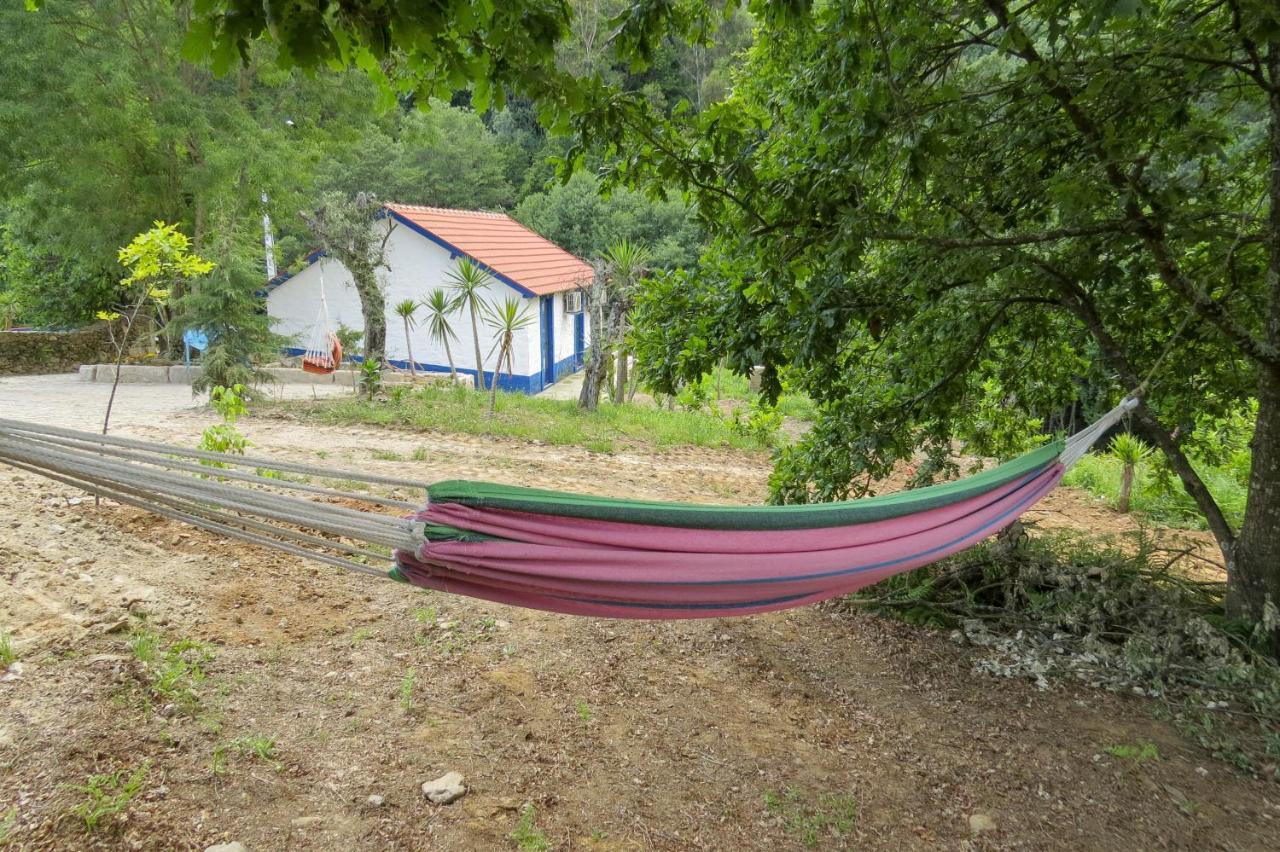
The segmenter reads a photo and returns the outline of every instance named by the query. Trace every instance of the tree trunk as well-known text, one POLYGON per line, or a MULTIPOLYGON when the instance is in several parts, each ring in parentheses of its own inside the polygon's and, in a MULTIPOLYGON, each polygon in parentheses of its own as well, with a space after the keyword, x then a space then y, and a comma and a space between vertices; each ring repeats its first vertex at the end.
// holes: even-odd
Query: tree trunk
MULTIPOLYGON (((469 301, 469 310, 473 336, 476 374, 475 379, 475 386, 477 390, 485 390, 483 363, 479 339, 476 306, 474 301, 469 301)), ((496 385, 496 367, 494 381, 496 385)))
POLYGON ((447 360, 450 370, 451 378, 454 385, 457 386, 457 372, 447 336, 443 338, 443 341, 447 360))
MULTIPOLYGON (((1259 365, 1258 414, 1251 448, 1252 456, 1244 521, 1235 547, 1228 561, 1228 614, 1269 626, 1269 644, 1273 653, 1280 655, 1280 625, 1275 624, 1276 607, 1280 607, 1280 370, 1263 365, 1259 365)), ((1280 40, 1268 44, 1267 69, 1271 88, 1269 94, 1269 213, 1267 234, 1268 262, 1266 277, 1268 300, 1265 331, 1267 344, 1280 346, 1280 40)))
POLYGON ((605 372, 606 361, 608 353, 598 341, 593 339, 584 370, 584 379, 577 406, 592 411, 597 410, 605 372))
MULTIPOLYGON (((363 346, 365 358, 381 362, 385 361, 386 328, 385 299, 375 276, 357 276, 353 274, 353 280, 360 300, 364 323, 364 335, 363 346)), ((352 264, 343 263, 350 269, 352 264)))
POLYGON ((1133 464, 1126 463, 1123 467, 1117 506, 1119 512, 1126 514, 1130 512, 1130 508, 1132 489, 1136 472, 1133 464))
POLYGON ((614 396, 615 402, 619 404, 625 402, 628 382, 628 364, 629 354, 624 346, 620 345, 619 347, 616 378, 616 392, 614 396))
POLYGON ((498 391, 498 376, 506 351, 505 347, 499 351, 495 367, 493 380, 490 389, 490 403, 488 416, 491 421, 496 413, 496 403, 498 391))
POLYGON ((404 323, 407 355, 410 369, 411 377, 416 380, 416 367, 412 351, 410 336, 410 328, 408 318, 404 318, 404 323))

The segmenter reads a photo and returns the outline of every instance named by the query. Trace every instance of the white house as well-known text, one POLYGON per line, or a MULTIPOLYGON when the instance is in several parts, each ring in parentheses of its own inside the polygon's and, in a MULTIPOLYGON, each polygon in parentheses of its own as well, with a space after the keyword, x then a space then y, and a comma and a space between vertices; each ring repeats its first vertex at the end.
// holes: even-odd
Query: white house
MULTIPOLYGON (((387 304, 386 358, 395 366, 407 369, 409 354, 403 322, 392 307, 408 298, 420 302, 436 287, 450 293, 448 275, 462 256, 472 259, 491 276, 483 298, 499 304, 512 297, 519 299, 537 320, 516 334, 513 377, 500 373, 499 388, 535 393, 581 367, 590 329, 576 290, 590 282, 593 267, 504 214, 396 204, 387 204, 384 215, 374 226, 382 232, 391 229, 386 245, 387 269, 380 270, 387 304)), ((360 304, 350 273, 340 262, 317 253, 309 257, 310 264, 295 274, 278 276, 268 284, 267 309, 275 331, 293 339, 290 354, 301 354, 308 343, 318 312, 322 286, 333 330, 340 324, 356 329, 364 328, 360 304)), ((409 341, 418 371, 449 372, 444 346, 430 339, 425 322, 426 310, 421 308, 409 341)), ((449 344, 458 372, 474 376, 475 357, 470 317, 464 310, 450 318, 458 339, 449 344)), ((492 381, 494 332, 480 321, 479 334, 487 385, 492 381)))

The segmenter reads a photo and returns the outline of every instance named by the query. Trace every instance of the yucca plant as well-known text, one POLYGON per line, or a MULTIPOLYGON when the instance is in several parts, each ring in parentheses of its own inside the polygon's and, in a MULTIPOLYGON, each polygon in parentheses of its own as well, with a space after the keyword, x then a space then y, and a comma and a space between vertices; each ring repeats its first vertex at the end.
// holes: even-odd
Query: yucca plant
POLYGON ((650 255, 647 248, 624 238, 607 249, 604 255, 611 287, 615 298, 621 300, 621 309, 617 326, 614 330, 617 348, 617 369, 615 375, 615 385, 610 388, 611 397, 615 403, 625 402, 628 383, 629 354, 627 347, 627 334, 628 330, 627 315, 634 293, 640 282, 646 275, 650 255))
POLYGON ((1123 464, 1117 507, 1120 512, 1127 514, 1130 510, 1131 497, 1136 476, 1137 466, 1152 453, 1153 448, 1141 439, 1129 433, 1123 433, 1113 439, 1110 446, 1110 454, 1123 464))
POLYGON ((455 309, 466 308, 470 317, 473 335, 476 374, 475 381, 477 389, 484 390, 484 374, 478 330, 479 326, 479 315, 484 304, 483 291, 490 278, 487 272, 472 260, 464 257, 459 259, 455 268, 448 275, 449 282, 454 292, 455 309))
POLYGON ((519 300, 510 297, 500 304, 482 303, 485 323, 496 332, 496 339, 489 355, 497 354, 491 391, 490 418, 496 413, 497 378, 505 363, 509 376, 514 376, 514 343, 516 332, 529 326, 536 319, 529 309, 529 303, 522 304, 519 300))
POLYGON ((456 312, 458 305, 441 289, 433 289, 420 305, 427 311, 427 331, 433 341, 439 342, 443 345, 453 382, 457 384, 457 372, 450 345, 450 340, 458 340, 450 322, 450 316, 456 312))
POLYGON ((415 326, 415 315, 419 304, 409 298, 398 303, 394 307, 394 311, 403 321, 405 334, 407 354, 411 376, 416 378, 416 368, 412 348, 410 332, 415 326))

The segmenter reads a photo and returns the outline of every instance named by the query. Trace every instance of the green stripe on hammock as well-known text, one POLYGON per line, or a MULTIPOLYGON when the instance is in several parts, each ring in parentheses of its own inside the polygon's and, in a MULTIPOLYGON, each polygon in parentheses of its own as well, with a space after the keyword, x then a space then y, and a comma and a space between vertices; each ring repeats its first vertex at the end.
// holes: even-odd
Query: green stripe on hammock
POLYGON ((690 528, 737 530, 785 530, 845 526, 895 518, 960 502, 1039 471, 1054 463, 1064 448, 1064 441, 1057 440, 1004 464, 965 478, 922 488, 851 501, 785 506, 733 506, 637 501, 463 480, 438 482, 428 487, 430 501, 585 519, 690 528))

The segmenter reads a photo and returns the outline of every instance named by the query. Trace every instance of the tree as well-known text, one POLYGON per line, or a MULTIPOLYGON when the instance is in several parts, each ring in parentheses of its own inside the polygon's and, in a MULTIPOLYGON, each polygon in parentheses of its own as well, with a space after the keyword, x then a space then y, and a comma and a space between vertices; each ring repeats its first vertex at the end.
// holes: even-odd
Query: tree
POLYGON ((333 189, 349 193, 368 190, 381 198, 418 204, 469 209, 507 208, 515 202, 515 191, 507 177, 508 160, 513 155, 473 111, 432 100, 424 111, 415 107, 395 110, 387 119, 367 124, 358 142, 335 152, 325 180, 333 189))
POLYGON ((330 192, 325 194, 320 204, 312 211, 303 211, 301 216, 325 252, 339 260, 350 273, 360 301, 364 323, 364 359, 380 362, 385 361, 386 321, 386 303, 377 270, 389 267, 386 260, 386 245, 394 228, 393 223, 384 228, 377 227, 377 218, 384 208, 373 194, 360 192, 350 196, 330 192))
POLYGON ((394 307, 395 313, 401 318, 403 323, 410 371, 412 377, 416 378, 416 366, 412 352, 411 331, 415 326, 414 319, 418 304, 410 298, 397 303, 394 307))
MULTIPOLYGON (((278 68, 269 61, 275 50, 264 43, 249 46, 243 63, 221 78, 183 57, 183 46, 190 5, 158 0, 62 0, 36 13, 25 11, 22 3, 0 4, 0 102, 5 131, 0 137, 0 221, 32 257, 34 276, 18 288, 24 316, 34 323, 77 324, 121 300, 116 249, 158 219, 178 225, 190 238, 194 252, 223 254, 217 230, 229 223, 221 212, 236 207, 253 222, 259 219, 259 198, 265 191, 286 254, 306 232, 294 211, 315 198, 314 185, 329 151, 351 145, 352 129, 371 120, 375 88, 362 72, 313 75, 278 68)), ((234 227, 235 254, 261 259, 261 230, 234 227)))
POLYGON ((572 253, 587 259, 599 258, 612 246, 624 240, 649 247, 649 265, 658 268, 676 268, 695 264, 702 242, 702 233, 688 205, 676 200, 653 201, 636 191, 620 187, 605 194, 598 178, 579 171, 566 182, 526 197, 513 212, 514 218, 572 253))
POLYGON ((177 285, 206 274, 214 269, 214 265, 190 251, 190 239, 175 226, 157 220, 151 229, 136 236, 130 243, 119 250, 118 257, 120 263, 130 274, 120 282, 123 291, 129 295, 130 303, 121 306, 118 331, 113 327, 112 340, 116 350, 113 381, 104 416, 102 433, 106 434, 120 378, 121 367, 139 320, 148 304, 159 305, 168 299, 177 285))
MULTIPOLYGON (((764 363, 768 391, 776 394, 781 370, 819 402, 820 417, 806 438, 783 454, 772 483, 780 500, 827 499, 860 489, 918 450, 944 455, 953 437, 1003 436, 988 448, 1010 453, 1031 437, 1027 428, 994 429, 1072 403, 1081 379, 1104 385, 1108 404, 1127 391, 1145 390, 1134 428, 1157 448, 1206 518, 1229 566, 1229 613, 1263 624, 1280 596, 1280 12, 1263 2, 1122 4, 876 3, 847 1, 825 5, 802 24, 765 22, 730 101, 696 116, 665 122, 637 101, 618 105, 609 122, 624 148, 649 147, 618 166, 630 180, 681 180, 715 241, 693 286, 724 311, 714 324, 728 333, 709 342, 696 333, 706 320, 666 314, 714 359, 724 354, 739 371, 764 363), (1199 424, 1243 408, 1252 397, 1258 402, 1248 505, 1241 529, 1233 529, 1189 460, 1210 433, 1199 424)), ((684 357, 653 365, 657 386, 670 387, 700 359, 684 357)))
POLYGON ((441 289, 437 288, 432 290, 421 304, 428 311, 427 323, 428 333, 432 340, 443 344, 453 383, 457 385, 457 372, 451 350, 450 339, 457 341, 457 337, 448 318, 457 311, 457 304, 441 289))
POLYGON ((1110 454, 1122 463, 1122 473, 1116 508, 1122 513, 1129 513, 1132 493, 1137 473, 1137 465, 1152 453, 1152 448, 1140 439, 1128 433, 1124 433, 1115 437, 1110 445, 1110 454))
POLYGON ((495 331, 496 339, 489 355, 496 355, 491 393, 489 416, 493 417, 496 412, 496 405, 498 385, 498 375, 505 363, 509 377, 514 377, 514 351, 516 334, 536 321, 536 317, 532 312, 528 303, 523 303, 509 296, 503 303, 497 304, 486 302, 482 305, 486 324, 495 331))
POLYGON ((627 343, 628 327, 628 313, 641 280, 647 273, 648 252, 646 248, 624 239, 609 248, 605 255, 607 273, 610 283, 611 300, 617 303, 614 312, 616 319, 611 325, 612 343, 616 351, 617 365, 615 373, 616 388, 611 395, 614 402, 621 403, 627 400, 628 374, 630 352, 627 343))
MULTIPOLYGON (((452 303, 456 310, 466 309, 469 315, 472 332, 475 358, 475 386, 477 390, 484 390, 484 368, 479 336, 479 325, 478 318, 485 301, 483 297, 484 291, 490 280, 489 274, 471 259, 462 256, 447 276, 453 291, 452 303)), ((494 380, 496 384, 496 367, 494 380)))

